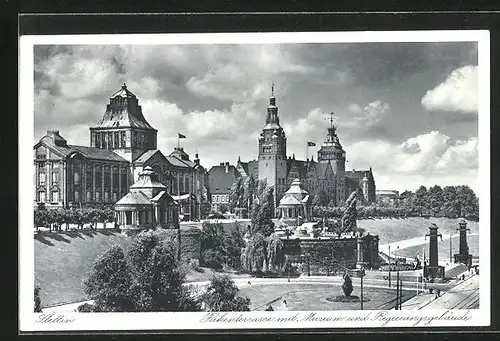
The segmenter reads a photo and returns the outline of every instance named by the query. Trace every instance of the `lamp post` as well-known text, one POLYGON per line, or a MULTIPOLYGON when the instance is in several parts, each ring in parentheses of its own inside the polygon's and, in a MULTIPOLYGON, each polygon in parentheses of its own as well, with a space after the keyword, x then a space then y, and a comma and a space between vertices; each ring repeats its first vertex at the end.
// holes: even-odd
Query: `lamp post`
POLYGON ((391 260, 390 243, 388 246, 388 252, 389 250, 388 254, 389 270, 389 289, 391 286, 391 260))
POLYGON ((363 265, 360 270, 360 274, 361 290, 360 305, 362 311, 363 309, 363 278, 365 274, 365 270, 363 265))
POLYGON ((449 248, 450 264, 454 263, 453 262, 452 251, 452 240, 453 232, 451 232, 450 235, 450 244, 449 242, 450 246, 449 244, 450 248, 449 248))

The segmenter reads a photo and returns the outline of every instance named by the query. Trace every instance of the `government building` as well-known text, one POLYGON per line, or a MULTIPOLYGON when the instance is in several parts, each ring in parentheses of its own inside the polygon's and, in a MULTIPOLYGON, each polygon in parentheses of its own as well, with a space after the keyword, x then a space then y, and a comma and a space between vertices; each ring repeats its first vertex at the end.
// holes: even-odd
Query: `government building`
POLYGON ((301 185, 313 198, 317 195, 322 198, 324 205, 331 203, 337 206, 342 205, 349 195, 354 191, 359 191, 359 202, 365 206, 375 202, 376 187, 372 169, 345 171, 346 156, 338 137, 332 119, 323 144, 317 153, 317 161, 312 157, 306 160, 299 160, 294 157, 287 156, 287 138, 284 130, 281 126, 273 90, 270 99, 265 124, 258 140, 258 159, 244 163, 239 157, 236 168, 243 178, 252 176, 256 179, 266 179, 268 185, 274 187, 275 199, 275 207, 279 207, 279 202, 294 180, 298 179, 301 185))
POLYGON ((56 130, 49 130, 34 147, 35 180, 35 204, 43 203, 48 207, 90 206, 98 204, 112 205, 128 193, 131 185, 138 182, 139 178, 149 171, 153 171, 156 180, 164 186, 166 190, 180 206, 180 218, 186 220, 196 220, 202 217, 202 203, 209 200, 207 189, 208 180, 205 168, 201 166, 197 153, 193 161, 179 144, 169 155, 164 155, 157 147, 157 131, 145 119, 137 97, 124 85, 110 99, 103 116, 94 126, 90 127, 90 137, 89 146, 80 146, 68 144, 67 140, 56 130))

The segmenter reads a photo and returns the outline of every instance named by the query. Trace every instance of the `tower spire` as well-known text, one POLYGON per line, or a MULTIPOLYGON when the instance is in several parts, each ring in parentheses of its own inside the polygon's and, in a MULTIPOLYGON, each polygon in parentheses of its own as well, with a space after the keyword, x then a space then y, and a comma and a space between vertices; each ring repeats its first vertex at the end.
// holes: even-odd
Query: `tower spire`
POLYGON ((274 82, 272 82, 271 91, 271 97, 274 97, 274 90, 275 86, 274 82))

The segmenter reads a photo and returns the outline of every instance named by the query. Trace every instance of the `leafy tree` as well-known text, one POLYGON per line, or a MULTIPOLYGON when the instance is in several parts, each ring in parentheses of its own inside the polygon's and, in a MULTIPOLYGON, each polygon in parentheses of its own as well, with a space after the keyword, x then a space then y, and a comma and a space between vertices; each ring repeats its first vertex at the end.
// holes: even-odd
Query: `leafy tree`
POLYGON ((284 247, 283 241, 281 239, 275 232, 268 237, 267 246, 267 263, 270 269, 282 270, 285 262, 284 247))
POLYGON ((203 251, 202 254, 203 265, 210 268, 218 270, 222 269, 225 261, 224 256, 224 254, 219 250, 208 249, 203 251))
POLYGON ((429 208, 433 211, 434 216, 441 211, 443 204, 443 192, 442 188, 438 185, 429 188, 428 195, 428 204, 429 208))
POLYGON ((265 266, 267 253, 265 248, 267 247, 265 238, 263 234, 259 232, 252 235, 242 253, 242 266, 246 271, 251 272, 259 272, 263 271, 265 266))
POLYGON ((228 212, 229 210, 229 209, 228 205, 224 204, 220 204, 222 205, 219 205, 219 212, 222 214, 224 214, 228 212))
POLYGON ((232 268, 239 268, 241 264, 241 252, 245 245, 245 242, 239 228, 235 227, 237 228, 232 229, 230 233, 224 233, 223 249, 225 258, 225 263, 232 268))
POLYGON ((235 208, 240 208, 245 206, 244 203, 245 194, 243 193, 245 192, 244 183, 242 177, 238 177, 231 187, 229 197, 229 209, 233 212, 235 208))
POLYGON ((134 298, 136 311, 195 311, 199 309, 198 304, 190 295, 187 288, 182 285, 185 279, 185 275, 179 266, 176 255, 176 247, 172 242, 164 239, 160 239, 159 234, 152 231, 143 232, 136 237, 128 254, 128 257, 135 280, 131 289, 134 298))
POLYGON ((254 202, 257 190, 257 184, 253 176, 253 174, 249 175, 246 180, 244 185, 245 187, 243 199, 246 204, 249 214, 250 212, 254 202))
POLYGON ((346 232, 355 231, 357 226, 357 193, 355 190, 349 197, 346 201, 345 210, 341 220, 341 226, 342 232, 346 232))
POLYGON ((41 305, 40 292, 40 288, 39 286, 35 286, 34 291, 34 312, 36 313, 40 313, 42 312, 41 305))
POLYGON ((347 298, 351 298, 350 297, 353 290, 352 280, 348 274, 345 274, 343 277, 344 281, 341 287, 344 293, 347 298))
POLYGON ((86 293, 94 299, 94 306, 96 311, 107 312, 119 312, 134 311, 133 297, 131 291, 133 279, 122 248, 117 245, 112 247, 102 255, 97 258, 90 272, 84 281, 85 289, 86 293))
POLYGON ((232 279, 229 276, 225 275, 223 276, 214 276, 211 281, 205 292, 202 296, 202 300, 205 305, 205 310, 210 311, 250 311, 250 299, 237 296, 239 290, 232 279))
POLYGON ((251 233, 253 234, 259 232, 263 233, 266 236, 268 236, 274 232, 274 224, 272 220, 274 216, 274 192, 272 187, 265 190, 262 194, 258 202, 255 202, 252 212, 251 221, 251 233))
POLYGON ((136 237, 126 258, 120 246, 114 246, 96 260, 92 269, 84 281, 87 294, 96 300, 93 307, 82 308, 82 310, 101 311, 133 311, 137 312, 144 311, 200 311, 199 302, 192 297, 188 288, 182 286, 185 274, 178 265, 176 254, 176 248, 172 241, 162 237, 158 231, 143 232, 136 237))

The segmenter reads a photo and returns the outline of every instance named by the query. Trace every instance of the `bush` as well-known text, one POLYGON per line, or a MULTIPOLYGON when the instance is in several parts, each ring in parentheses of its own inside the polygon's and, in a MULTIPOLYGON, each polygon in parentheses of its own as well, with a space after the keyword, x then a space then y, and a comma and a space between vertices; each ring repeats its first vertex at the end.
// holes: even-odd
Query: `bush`
POLYGON ((205 250, 202 255, 203 263, 205 266, 214 269, 219 270, 223 268, 224 258, 221 252, 217 250, 213 250, 209 249, 210 250, 205 250))
POLYGON ((211 281, 206 291, 202 296, 202 300, 205 304, 205 310, 210 311, 250 311, 250 298, 237 297, 239 290, 232 279, 229 276, 225 275, 223 276, 214 276, 211 281))
POLYGON ((190 259, 189 262, 189 266, 194 270, 198 272, 201 272, 202 269, 200 267, 199 260, 197 259, 190 259))
POLYGON ((94 305, 87 303, 81 304, 83 305, 78 306, 77 311, 81 313, 97 312, 96 311, 94 305))
MULTIPOLYGON (((84 281, 87 294, 95 301, 91 311, 108 312, 145 312, 168 311, 197 311, 201 309, 198 300, 194 298, 188 288, 184 287, 185 272, 178 262, 176 252, 176 248, 171 241, 165 240, 159 232, 141 232, 135 239, 126 256, 120 246, 113 246, 104 254, 97 259, 91 271, 84 281)), ((84 312, 92 307, 82 307, 84 312)))

